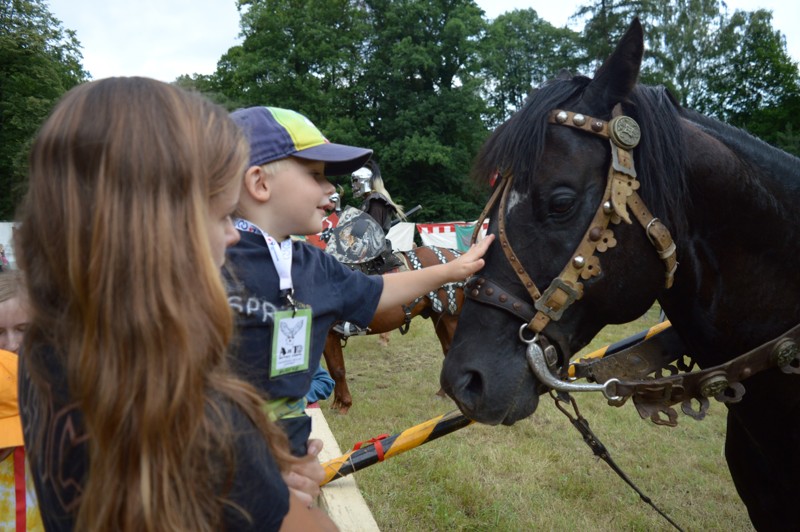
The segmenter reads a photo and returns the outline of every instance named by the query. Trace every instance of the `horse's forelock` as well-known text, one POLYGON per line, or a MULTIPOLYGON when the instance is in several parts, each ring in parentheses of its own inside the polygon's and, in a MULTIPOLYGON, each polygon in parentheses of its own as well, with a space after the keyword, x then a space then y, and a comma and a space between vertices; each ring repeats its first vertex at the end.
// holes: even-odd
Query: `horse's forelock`
POLYGON ((581 75, 567 80, 560 78, 548 81, 530 94, 522 108, 493 132, 481 148, 473 170, 473 177, 479 182, 488 182, 496 172, 506 173, 510 171, 514 174, 515 188, 527 188, 543 152, 545 133, 549 113, 561 103, 569 99, 587 85, 590 80, 581 75))

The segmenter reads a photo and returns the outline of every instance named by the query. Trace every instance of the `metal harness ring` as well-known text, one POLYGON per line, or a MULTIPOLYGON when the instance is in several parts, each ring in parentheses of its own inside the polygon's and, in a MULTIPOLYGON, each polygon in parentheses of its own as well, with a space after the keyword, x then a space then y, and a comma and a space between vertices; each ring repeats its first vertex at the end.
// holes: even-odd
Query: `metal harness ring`
POLYGON ((546 361, 543 349, 538 344, 538 333, 533 340, 527 341, 528 345, 526 355, 529 365, 534 374, 542 383, 549 387, 558 391, 569 392, 580 392, 601 391, 608 401, 619 401, 623 398, 612 393, 610 389, 612 385, 620 384, 620 380, 616 378, 612 378, 601 384, 581 384, 562 381, 555 377, 550 371, 546 361))

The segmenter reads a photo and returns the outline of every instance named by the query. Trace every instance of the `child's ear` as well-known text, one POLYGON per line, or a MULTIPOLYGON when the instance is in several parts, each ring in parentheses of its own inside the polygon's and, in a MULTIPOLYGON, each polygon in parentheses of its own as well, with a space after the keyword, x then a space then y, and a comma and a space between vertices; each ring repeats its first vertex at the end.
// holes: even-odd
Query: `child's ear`
POLYGON ((263 202, 268 201, 271 195, 271 189, 268 180, 268 176, 260 166, 250 166, 245 174, 244 181, 245 189, 249 195, 258 201, 263 202))

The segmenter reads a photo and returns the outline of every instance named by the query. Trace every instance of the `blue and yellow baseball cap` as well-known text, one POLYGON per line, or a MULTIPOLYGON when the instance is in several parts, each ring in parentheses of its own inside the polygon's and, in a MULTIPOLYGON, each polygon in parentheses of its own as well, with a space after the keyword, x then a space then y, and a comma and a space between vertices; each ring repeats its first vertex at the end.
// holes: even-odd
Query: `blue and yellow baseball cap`
POLYGON ((372 150, 368 149, 332 143, 328 141, 314 124, 306 117, 294 111, 280 108, 257 106, 234 111, 230 116, 243 130, 250 143, 250 166, 258 166, 290 156, 308 160, 325 162, 325 175, 342 175, 350 173, 361 167, 372 156, 372 150))

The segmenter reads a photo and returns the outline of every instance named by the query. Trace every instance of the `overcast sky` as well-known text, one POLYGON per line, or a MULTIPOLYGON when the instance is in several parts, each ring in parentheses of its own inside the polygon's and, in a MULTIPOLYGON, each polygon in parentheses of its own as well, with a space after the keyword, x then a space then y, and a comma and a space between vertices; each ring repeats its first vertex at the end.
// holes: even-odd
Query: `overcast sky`
MULTIPOLYGON (((228 49, 239 42, 239 15, 234 0, 49 0, 51 12, 62 21, 65 28, 75 30, 82 47, 84 68, 96 79, 112 76, 140 75, 171 82, 181 74, 210 74, 215 71, 217 62, 228 49)), ((731 12, 735 9, 753 10, 763 8, 773 11, 773 26, 786 36, 788 51, 795 61, 800 61, 800 0, 726 0, 731 12)), ((569 17, 584 0, 478 0, 489 19, 516 8, 534 8, 539 16, 556 26, 566 25, 569 17)))

